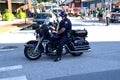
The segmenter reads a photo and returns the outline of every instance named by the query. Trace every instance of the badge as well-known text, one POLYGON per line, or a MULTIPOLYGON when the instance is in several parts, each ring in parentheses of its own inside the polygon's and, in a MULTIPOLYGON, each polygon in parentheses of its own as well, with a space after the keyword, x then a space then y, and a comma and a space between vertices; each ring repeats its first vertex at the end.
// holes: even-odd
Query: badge
POLYGON ((67 20, 66 22, 65 20, 65 24, 68 24, 67 20))

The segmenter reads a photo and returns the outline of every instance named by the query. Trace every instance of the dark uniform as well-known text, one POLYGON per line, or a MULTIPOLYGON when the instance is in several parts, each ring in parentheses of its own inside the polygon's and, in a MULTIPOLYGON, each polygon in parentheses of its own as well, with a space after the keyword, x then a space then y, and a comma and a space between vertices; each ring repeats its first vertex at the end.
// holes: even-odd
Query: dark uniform
POLYGON ((61 57, 63 46, 68 39, 69 39, 72 28, 72 26, 71 21, 67 18, 63 19, 65 20, 61 20, 61 23, 60 21, 58 31, 62 29, 60 28, 65 28, 65 31, 63 33, 59 34, 59 42, 57 50, 57 56, 55 60, 56 61, 62 60, 61 59, 61 57), (59 58, 59 59, 58 60, 58 58, 59 58))
POLYGON ((67 18, 66 17, 63 21, 62 19, 59 25, 58 32, 61 28, 65 28, 65 31, 58 36, 64 37, 62 36, 68 37, 68 35, 71 31, 72 30, 72 26, 71 21, 67 18))

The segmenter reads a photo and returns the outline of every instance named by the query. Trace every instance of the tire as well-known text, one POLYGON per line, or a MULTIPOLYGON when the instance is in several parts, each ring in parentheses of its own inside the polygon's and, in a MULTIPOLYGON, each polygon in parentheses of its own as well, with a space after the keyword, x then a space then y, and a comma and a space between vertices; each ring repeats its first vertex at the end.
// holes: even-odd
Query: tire
POLYGON ((84 53, 82 52, 78 53, 69 53, 73 56, 80 56, 84 53))
POLYGON ((35 46, 33 47, 25 47, 24 49, 24 53, 25 57, 29 59, 30 60, 36 60, 40 58, 41 57, 41 53, 40 50, 36 50, 38 51, 35 53, 33 53, 33 52, 35 48, 35 46))

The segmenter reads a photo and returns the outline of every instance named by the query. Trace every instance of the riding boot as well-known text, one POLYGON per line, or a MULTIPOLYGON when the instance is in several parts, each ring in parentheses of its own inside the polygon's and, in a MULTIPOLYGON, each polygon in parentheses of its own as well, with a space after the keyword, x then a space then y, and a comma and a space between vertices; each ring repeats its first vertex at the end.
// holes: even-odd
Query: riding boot
POLYGON ((58 48, 57 53, 57 55, 55 59, 54 58, 54 62, 60 61, 61 60, 61 56, 62 50, 61 48, 58 48))
POLYGON ((58 57, 58 55, 54 60, 54 62, 56 62, 61 60, 61 56, 58 57))

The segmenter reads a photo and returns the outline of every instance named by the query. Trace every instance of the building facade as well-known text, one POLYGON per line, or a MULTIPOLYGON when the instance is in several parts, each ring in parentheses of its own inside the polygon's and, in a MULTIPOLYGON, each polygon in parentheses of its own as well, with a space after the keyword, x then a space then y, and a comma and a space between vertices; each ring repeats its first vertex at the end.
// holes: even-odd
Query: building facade
POLYGON ((117 6, 120 7, 120 3, 119 5, 120 1, 120 0, 82 0, 82 7, 87 7, 93 9, 97 8, 101 8, 108 7, 110 9, 117 6))
POLYGON ((70 4, 70 6, 74 8, 75 7, 81 7, 81 0, 73 0, 70 4))
POLYGON ((95 0, 82 0, 81 7, 85 7, 90 8, 91 1, 92 2, 95 0))
POLYGON ((0 0, 0 12, 3 13, 4 13, 4 10, 7 9, 11 12, 15 13, 16 12, 20 9, 26 10, 27 9, 31 8, 31 5, 32 1, 30 0, 0 0))
POLYGON ((62 3, 60 0, 60 3, 66 5, 70 7, 70 8, 81 7, 81 0, 64 0, 62 3))

